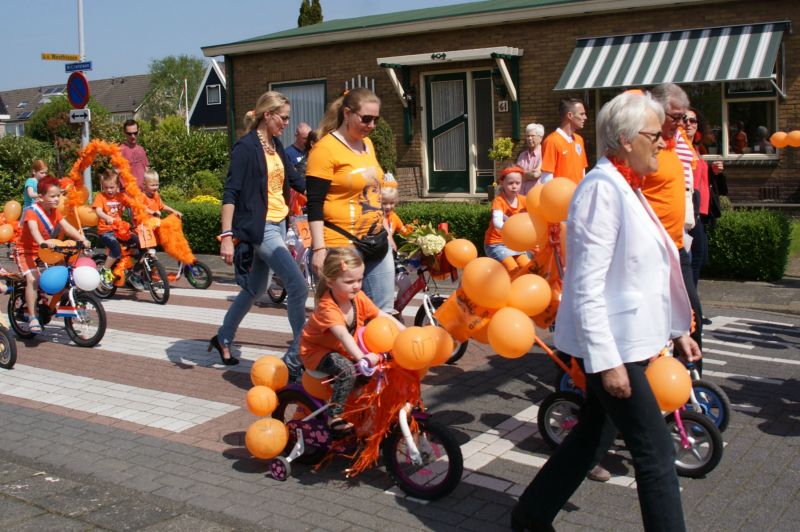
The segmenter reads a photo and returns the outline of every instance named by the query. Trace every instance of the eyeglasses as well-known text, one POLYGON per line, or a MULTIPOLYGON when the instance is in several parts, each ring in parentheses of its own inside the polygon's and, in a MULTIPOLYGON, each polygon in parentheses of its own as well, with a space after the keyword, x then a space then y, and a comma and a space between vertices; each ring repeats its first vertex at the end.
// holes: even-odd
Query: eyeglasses
POLYGON ((655 132, 640 131, 639 134, 646 137, 653 144, 657 143, 661 139, 664 137, 661 131, 655 132))
POLYGON ((139 132, 140 131, 125 131, 125 134, 129 136, 138 136, 139 132))
POLYGON ((275 116, 279 118, 285 123, 289 123, 290 119, 290 115, 277 115, 277 114, 273 116, 275 116))
POLYGON ((673 121, 677 123, 678 122, 684 121, 684 123, 687 119, 687 115, 685 114, 672 114, 666 113, 666 116, 670 118, 673 121))
POLYGON ((698 119, 697 118, 687 117, 686 120, 687 123, 692 124, 696 124, 698 123, 698 119))
POLYGON ((362 124, 367 125, 374 122, 376 124, 380 117, 381 116, 366 115, 362 115, 354 110, 350 110, 359 117, 362 124))

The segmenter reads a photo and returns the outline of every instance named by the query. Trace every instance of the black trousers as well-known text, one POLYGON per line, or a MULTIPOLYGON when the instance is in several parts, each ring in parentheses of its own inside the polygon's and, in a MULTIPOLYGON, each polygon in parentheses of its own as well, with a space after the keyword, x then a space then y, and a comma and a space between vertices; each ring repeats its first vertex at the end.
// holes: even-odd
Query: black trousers
POLYGON ((685 530, 685 526, 677 476, 674 465, 675 453, 666 425, 644 374, 645 363, 625 363, 633 394, 627 399, 617 399, 607 393, 603 387, 599 373, 587 374, 587 397, 580 414, 580 421, 522 494, 515 512, 525 520, 541 523, 552 523, 558 513, 584 479, 593 461, 597 449, 601 442, 606 416, 608 416, 621 433, 632 456, 642 517, 645 530, 677 532, 685 530))
MULTIPOLYGON (((698 345, 702 351, 702 335, 703 325, 702 321, 703 313, 698 290, 693 278, 692 261, 690 254, 682 247, 679 251, 680 264, 682 275, 694 317, 695 330, 691 333, 691 337, 698 345)), ((702 376, 702 360, 695 362, 695 366, 702 376)))

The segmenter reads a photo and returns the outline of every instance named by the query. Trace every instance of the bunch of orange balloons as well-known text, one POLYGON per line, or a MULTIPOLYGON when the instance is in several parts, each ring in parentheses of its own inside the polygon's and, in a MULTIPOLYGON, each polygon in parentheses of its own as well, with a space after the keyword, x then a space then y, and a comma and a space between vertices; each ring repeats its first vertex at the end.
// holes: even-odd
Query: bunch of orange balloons
POLYGON ((282 360, 276 357, 267 355, 260 358, 254 363, 251 369, 251 380, 254 386, 247 392, 246 403, 248 410, 253 414, 262 418, 256 421, 247 429, 245 437, 245 444, 249 452, 255 457, 261 459, 271 459, 279 455, 284 449, 288 442, 288 430, 282 421, 270 417, 279 404, 276 391, 286 386, 288 382, 288 368, 282 360))
POLYGON ((363 337, 364 345, 370 353, 391 353, 395 362, 402 368, 419 372, 431 367, 443 364, 449 359, 455 346, 453 339, 448 332, 440 327, 432 325, 421 327, 409 327, 401 331, 397 327, 395 321, 386 317, 380 316, 370 321, 364 328, 363 337))
POLYGON ((784 132, 775 132, 770 138, 770 143, 776 148, 780 149, 788 147, 800 148, 800 130, 795 130, 788 133, 784 132))
POLYGON ((11 200, 5 203, 2 214, 0 214, 0 243, 7 243, 14 239, 16 232, 17 222, 21 216, 22 210, 20 203, 15 200, 11 200))

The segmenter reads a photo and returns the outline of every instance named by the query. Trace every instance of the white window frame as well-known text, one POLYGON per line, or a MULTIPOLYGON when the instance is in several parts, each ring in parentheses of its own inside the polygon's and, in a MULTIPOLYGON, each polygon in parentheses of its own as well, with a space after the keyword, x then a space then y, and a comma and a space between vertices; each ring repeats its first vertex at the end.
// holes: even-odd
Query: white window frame
POLYGON ((727 83, 723 83, 721 92, 722 118, 722 153, 704 156, 707 160, 737 161, 778 160, 780 157, 780 149, 776 149, 775 153, 770 154, 754 153, 742 154, 730 153, 730 141, 729 137, 730 125, 728 114, 728 103, 760 102, 767 102, 774 107, 776 128, 779 123, 779 108, 777 95, 771 96, 756 97, 730 98, 726 97, 727 91, 727 83))
POLYGON ((220 84, 215 84, 213 85, 208 85, 205 87, 206 97, 206 105, 210 106, 213 105, 222 105, 222 92, 220 84), (209 89, 216 89, 218 94, 218 101, 211 101, 209 93, 210 93, 209 89))

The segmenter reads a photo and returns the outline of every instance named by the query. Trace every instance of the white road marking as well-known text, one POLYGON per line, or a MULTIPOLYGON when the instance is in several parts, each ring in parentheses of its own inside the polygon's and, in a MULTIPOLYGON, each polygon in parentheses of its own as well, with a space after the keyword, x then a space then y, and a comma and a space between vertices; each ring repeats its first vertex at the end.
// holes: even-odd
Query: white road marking
POLYGON ((735 380, 743 380, 754 381, 766 384, 771 384, 780 385, 784 384, 785 380, 738 374, 723 372, 710 371, 706 370, 703 375, 711 376, 719 378, 735 380))
POLYGON ((796 360, 762 356, 748 354, 738 353, 710 348, 705 348, 704 352, 737 358, 762 361, 785 364, 796 365, 800 365, 800 361, 796 360))
POLYGON ((703 344, 705 345, 710 343, 711 344, 727 346, 750 350, 755 348, 755 346, 743 344, 736 342, 729 342, 712 338, 707 338, 704 334, 703 339, 703 344))

